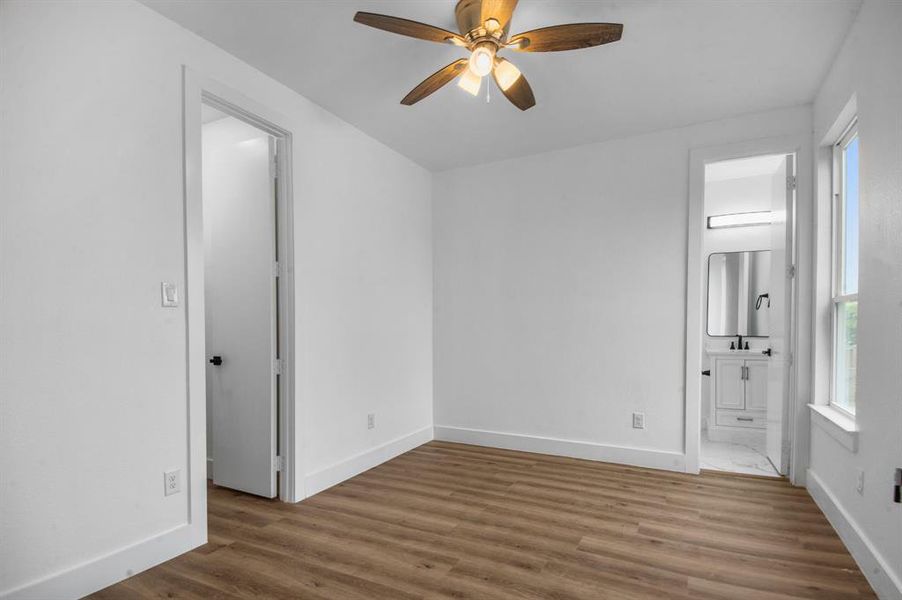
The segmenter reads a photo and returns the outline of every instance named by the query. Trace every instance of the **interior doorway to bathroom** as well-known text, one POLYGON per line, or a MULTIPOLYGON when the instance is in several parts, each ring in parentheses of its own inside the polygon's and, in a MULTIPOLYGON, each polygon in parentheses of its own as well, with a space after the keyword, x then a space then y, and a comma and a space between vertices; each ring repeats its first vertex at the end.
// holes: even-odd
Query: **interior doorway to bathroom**
POLYGON ((778 153, 707 162, 704 166, 704 229, 701 236, 702 268, 701 356, 699 468, 765 476, 779 476, 788 474, 791 442, 789 416, 795 251, 793 235, 796 191, 795 154, 778 153))

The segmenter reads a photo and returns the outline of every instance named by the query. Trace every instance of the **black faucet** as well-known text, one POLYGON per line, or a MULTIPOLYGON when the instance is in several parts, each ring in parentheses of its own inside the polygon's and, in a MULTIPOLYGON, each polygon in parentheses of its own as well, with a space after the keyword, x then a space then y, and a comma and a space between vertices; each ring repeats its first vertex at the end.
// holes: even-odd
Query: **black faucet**
POLYGON ((742 335, 738 335, 738 343, 737 348, 738 350, 742 350, 743 348, 742 343, 743 345, 743 337, 742 335))

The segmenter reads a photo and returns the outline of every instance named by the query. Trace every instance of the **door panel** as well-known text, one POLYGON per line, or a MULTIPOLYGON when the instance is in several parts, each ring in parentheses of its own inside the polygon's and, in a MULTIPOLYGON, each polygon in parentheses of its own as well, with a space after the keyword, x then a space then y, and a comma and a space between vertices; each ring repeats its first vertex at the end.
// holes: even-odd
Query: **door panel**
POLYGON ((771 237, 770 304, 768 313, 769 333, 769 342, 772 352, 768 365, 766 450, 768 459, 782 475, 788 472, 788 404, 790 376, 790 364, 789 360, 792 282, 789 278, 789 269, 793 262, 792 239, 795 189, 787 183, 795 178, 794 157, 787 154, 784 163, 774 176, 772 210, 775 214, 786 218, 776 218, 771 226, 771 237))
POLYGON ((207 343, 208 358, 221 356, 221 365, 207 364, 208 419, 211 423, 213 482, 219 485, 267 497, 276 496, 276 384, 274 371, 276 298, 273 268, 275 253, 275 207, 274 182, 271 169, 274 141, 269 135, 236 119, 229 117, 203 125, 203 186, 205 249, 205 280, 207 343))
POLYGON ((767 362, 756 360, 746 361, 747 372, 746 389, 746 410, 766 410, 768 403, 768 387, 769 367, 767 362))
POLYGON ((715 359, 715 404, 716 408, 744 409, 744 381, 742 376, 743 366, 743 360, 723 359, 715 359))

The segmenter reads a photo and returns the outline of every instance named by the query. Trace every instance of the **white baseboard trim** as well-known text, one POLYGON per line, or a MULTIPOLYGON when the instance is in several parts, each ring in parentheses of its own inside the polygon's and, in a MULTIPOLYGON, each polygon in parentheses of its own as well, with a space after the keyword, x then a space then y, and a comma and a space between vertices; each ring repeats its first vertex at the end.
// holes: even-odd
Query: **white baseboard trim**
POLYGON ((373 448, 357 454, 345 460, 305 476, 305 489, 307 498, 314 495, 423 444, 433 440, 433 427, 429 426, 400 437, 373 448))
POLYGON ((561 456, 681 472, 686 471, 686 456, 681 452, 671 452, 618 446, 537 436, 437 425, 435 429, 435 439, 497 448, 561 456))
POLYGON ((205 543, 197 539, 190 524, 184 524, 123 548, 36 581, 30 582, 14 589, 0 591, 0 597, 4 600, 36 600, 80 598, 162 563, 205 543))
POLYGON ((807 473, 807 488, 812 497, 836 531, 880 599, 885 600, 893 599, 898 600, 902 599, 902 582, 889 566, 886 560, 874 547, 870 540, 833 494, 824 484, 817 474, 809 469, 807 473))

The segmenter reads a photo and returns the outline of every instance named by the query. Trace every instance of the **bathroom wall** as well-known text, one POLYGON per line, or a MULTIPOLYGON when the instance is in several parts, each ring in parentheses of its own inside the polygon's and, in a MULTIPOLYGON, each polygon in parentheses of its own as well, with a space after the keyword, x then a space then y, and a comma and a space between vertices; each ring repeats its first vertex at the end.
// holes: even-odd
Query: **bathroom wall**
MULTIPOLYGON (((736 213, 767 211, 771 210, 773 177, 771 173, 711 181, 705 181, 705 219, 709 216, 736 213)), ((754 250, 768 250, 771 246, 771 228, 762 226, 715 229, 704 229, 702 242, 704 255, 709 256, 714 253, 724 253, 754 250)), ((706 348, 719 349, 728 349, 731 341, 736 341, 735 337, 710 336, 703 321, 704 332, 703 343, 706 348)), ((704 379, 702 383, 702 426, 706 427, 711 401, 710 379, 704 379)), ((766 339, 749 338, 750 348, 766 348, 766 339)), ((702 370, 711 369, 711 362, 707 356, 703 355, 702 370)), ((702 300, 707 308, 707 295, 702 300)), ((707 282, 707 271, 703 275, 707 282)))

